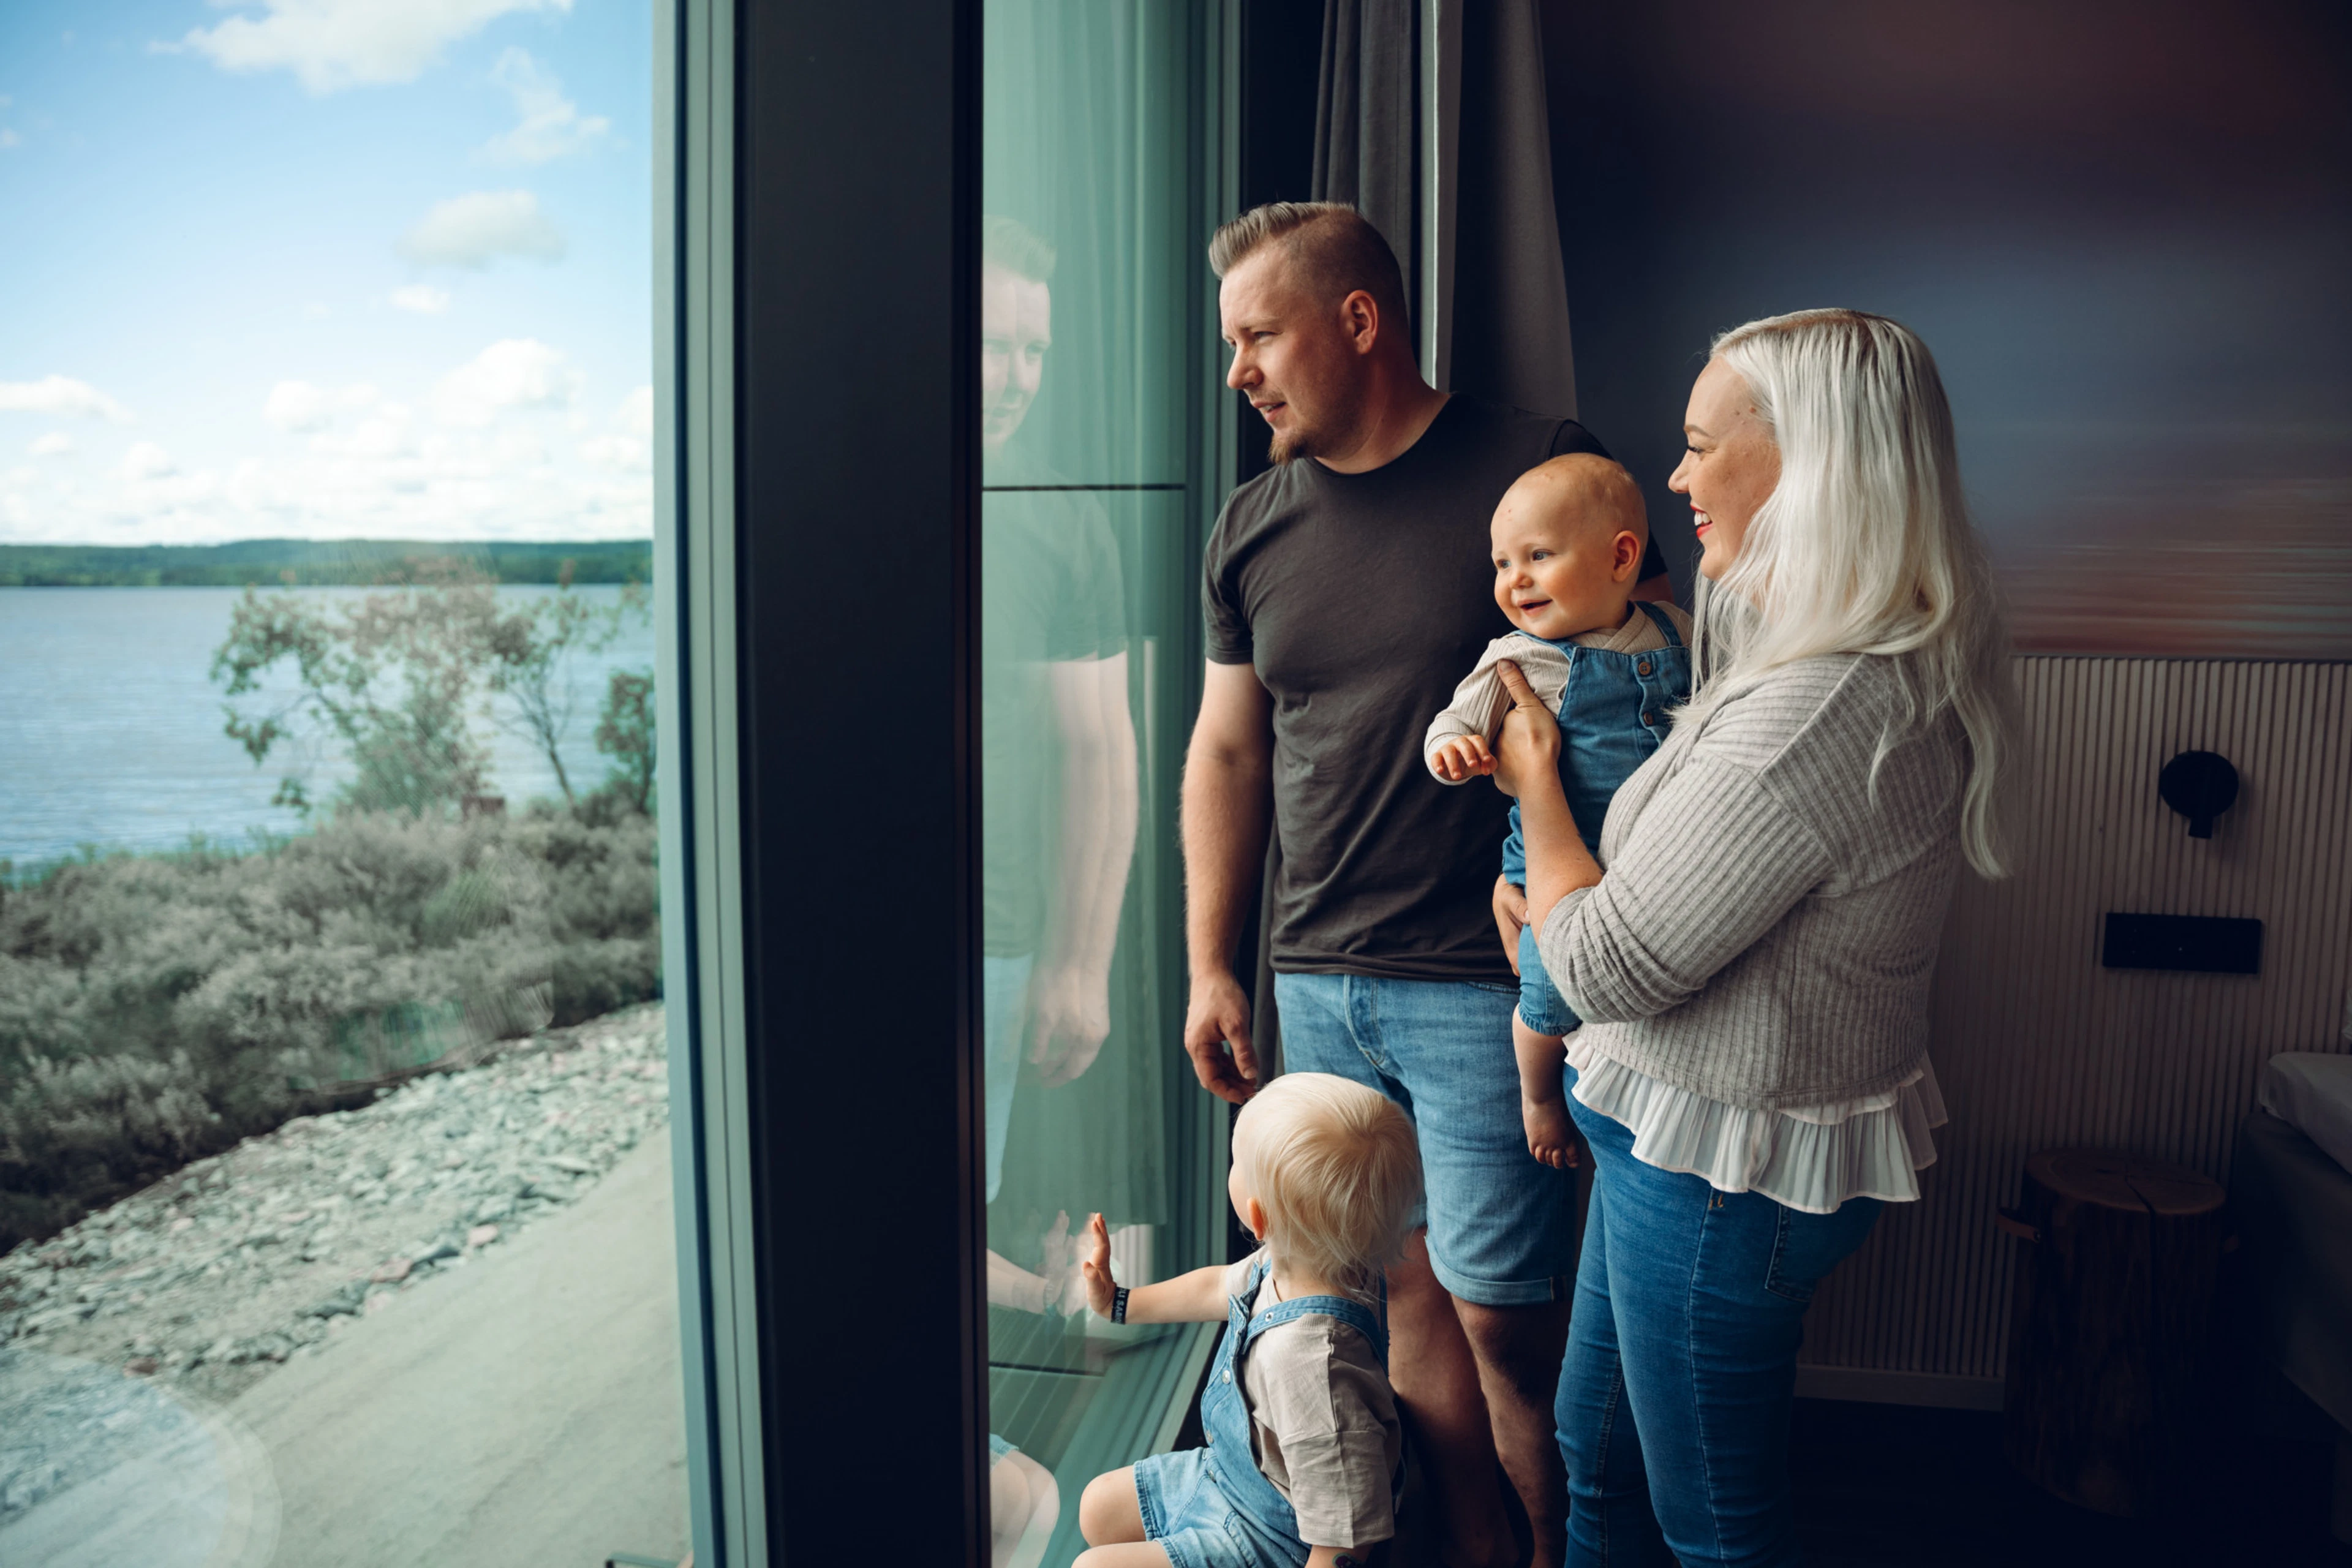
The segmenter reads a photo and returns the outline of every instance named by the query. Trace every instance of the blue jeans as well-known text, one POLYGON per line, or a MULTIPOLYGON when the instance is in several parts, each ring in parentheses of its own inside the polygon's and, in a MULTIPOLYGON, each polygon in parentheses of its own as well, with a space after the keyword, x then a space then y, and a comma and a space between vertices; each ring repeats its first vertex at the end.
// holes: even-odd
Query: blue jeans
POLYGON ((1568 1563, 1580 1568, 1794 1564, 1798 1560, 1786 1455, 1802 1316, 1817 1283, 1865 1238, 1882 1206, 1876 1199, 1851 1198, 1831 1215, 1804 1215, 1758 1194, 1720 1194, 1695 1175, 1663 1171, 1634 1159, 1631 1130, 1580 1103, 1571 1093, 1568 1104, 1596 1163, 1570 1331, 1554 1415, 1570 1483, 1568 1563))
POLYGON ((1519 994, 1516 983, 1412 981, 1342 974, 1276 973, 1276 985, 1284 1068, 1331 1073, 1369 1086, 1398 1103, 1414 1120, 1423 1165, 1430 1258, 1437 1279, 1458 1299, 1491 1307, 1565 1300, 1575 1270, 1572 1174, 1540 1164, 1527 1151, 1510 1021, 1519 994))

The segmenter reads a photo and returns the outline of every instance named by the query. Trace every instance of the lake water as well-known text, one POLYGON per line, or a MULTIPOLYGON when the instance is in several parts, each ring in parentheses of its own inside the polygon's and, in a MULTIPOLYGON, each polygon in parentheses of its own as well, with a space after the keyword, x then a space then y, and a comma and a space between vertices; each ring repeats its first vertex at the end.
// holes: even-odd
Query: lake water
MULTIPOLYGON (((183 846, 192 834, 240 841, 254 828, 289 833, 302 826, 295 812, 269 805, 281 775, 303 775, 314 799, 325 799, 349 771, 331 744, 288 753, 282 745, 258 768, 224 730, 224 698, 206 675, 240 588, 0 588, 0 858, 24 866, 76 852, 79 847, 155 849, 183 846)), ((638 625, 602 655, 576 657, 566 675, 574 706, 561 753, 574 789, 583 793, 603 780, 608 763, 593 746, 594 727, 611 669, 653 664, 651 628, 638 625)), ((492 787, 513 802, 559 795, 552 768, 533 747, 487 720, 480 727, 492 750, 492 787)), ((571 592, 595 605, 616 603, 619 587, 583 587, 571 592)), ((501 601, 514 602, 558 592, 551 586, 499 588, 501 601)), ((329 598, 358 597, 368 589, 307 590, 329 598)))

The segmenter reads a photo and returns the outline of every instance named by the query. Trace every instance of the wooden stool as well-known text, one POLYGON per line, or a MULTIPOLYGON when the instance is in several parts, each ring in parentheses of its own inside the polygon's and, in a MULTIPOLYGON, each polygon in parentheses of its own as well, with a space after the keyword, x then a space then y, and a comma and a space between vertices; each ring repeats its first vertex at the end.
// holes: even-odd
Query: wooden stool
POLYGON ((2032 1245, 2017 1270, 2006 1388, 2006 1452, 2014 1469, 2062 1500, 2108 1514, 2147 1518, 2169 1511, 2167 1495, 2184 1483, 2194 1422, 2195 1363, 2208 1322, 2224 1239, 2224 1190, 2217 1182, 2185 1167, 2110 1152, 2064 1149, 2030 1156, 2019 1208, 2000 1215, 2000 1226, 2032 1245))

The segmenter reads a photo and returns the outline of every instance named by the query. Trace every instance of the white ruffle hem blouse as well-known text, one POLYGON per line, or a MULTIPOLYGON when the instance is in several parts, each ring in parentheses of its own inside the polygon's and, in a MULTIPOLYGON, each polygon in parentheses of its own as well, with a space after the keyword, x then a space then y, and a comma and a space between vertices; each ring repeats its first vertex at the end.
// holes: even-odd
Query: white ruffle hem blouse
POLYGON ((1699 1176, 1722 1193, 1758 1192, 1801 1213, 1827 1214, 1856 1196, 1906 1203, 1920 1196, 1916 1173, 1937 1158, 1931 1131, 1948 1121, 1931 1065, 1923 1058, 1917 1072, 1892 1089, 1825 1104, 1763 1110, 1736 1107, 1669 1084, 1580 1045, 1582 1029, 1565 1037, 1566 1058, 1578 1075, 1572 1092, 1583 1105, 1626 1126, 1634 1133, 1633 1155, 1653 1167, 1699 1176))

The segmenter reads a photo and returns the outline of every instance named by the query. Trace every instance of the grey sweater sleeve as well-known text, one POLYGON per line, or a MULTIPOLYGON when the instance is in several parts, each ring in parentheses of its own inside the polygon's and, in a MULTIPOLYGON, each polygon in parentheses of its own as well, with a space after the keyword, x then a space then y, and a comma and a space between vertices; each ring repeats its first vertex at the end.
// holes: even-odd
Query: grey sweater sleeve
POLYGON ((1552 982, 1576 1014, 1587 1022, 1613 1022, 1650 1016, 1681 1005, 1766 933, 1833 869, 1833 856, 1816 833, 1754 773, 1737 763, 1696 753, 1649 802, 1598 886, 1573 892, 1552 908, 1536 936, 1552 982))

